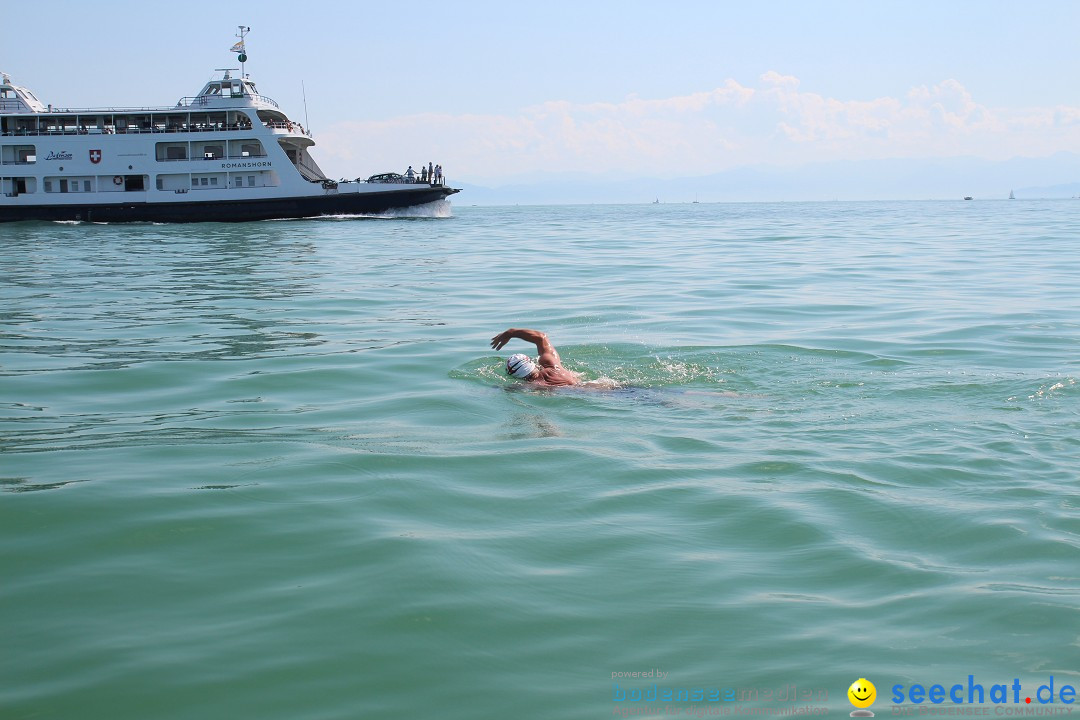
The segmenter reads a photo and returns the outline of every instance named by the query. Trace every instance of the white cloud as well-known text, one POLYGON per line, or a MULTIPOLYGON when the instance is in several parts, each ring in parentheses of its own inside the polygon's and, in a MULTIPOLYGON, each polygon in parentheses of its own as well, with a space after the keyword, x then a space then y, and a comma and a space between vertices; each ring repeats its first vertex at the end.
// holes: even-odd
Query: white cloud
POLYGON ((620 103, 549 101, 506 115, 419 114, 373 122, 340 122, 319 135, 318 155, 324 167, 334 175, 380 172, 431 161, 443 163, 451 179, 493 183, 534 173, 591 172, 663 176, 702 174, 754 163, 793 164, 832 159, 866 159, 971 155, 992 159, 1050 154, 1060 150, 1080 151, 1080 108, 991 108, 980 104, 956 79, 914 88, 901 98, 840 99, 802 90, 799 78, 770 71, 761 76, 758 87, 746 87, 731 79, 714 89, 677 97, 644 99, 632 95, 620 103))

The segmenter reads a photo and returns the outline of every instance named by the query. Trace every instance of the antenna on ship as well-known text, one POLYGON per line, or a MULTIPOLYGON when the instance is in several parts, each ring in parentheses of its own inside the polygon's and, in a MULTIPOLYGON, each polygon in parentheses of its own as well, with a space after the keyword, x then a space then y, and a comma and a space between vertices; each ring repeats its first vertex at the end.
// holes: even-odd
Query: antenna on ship
POLYGON ((232 46, 231 51, 238 53, 237 59, 241 65, 241 77, 246 78, 244 63, 246 63, 247 57, 245 47, 245 36, 252 29, 248 26, 238 25, 239 32, 236 36, 241 39, 232 46))
POLYGON ((310 125, 308 115, 308 110, 306 100, 306 90, 303 79, 302 81, 302 91, 304 108, 305 118, 305 126, 307 130, 309 137, 310 135, 310 125))

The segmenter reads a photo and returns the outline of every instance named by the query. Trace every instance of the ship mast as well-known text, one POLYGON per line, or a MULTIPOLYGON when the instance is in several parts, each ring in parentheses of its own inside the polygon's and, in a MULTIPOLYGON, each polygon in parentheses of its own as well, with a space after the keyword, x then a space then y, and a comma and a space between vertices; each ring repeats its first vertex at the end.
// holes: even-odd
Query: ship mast
POLYGON ((245 67, 247 56, 245 46, 245 36, 252 29, 248 26, 238 25, 239 32, 236 36, 240 38, 238 42, 234 44, 231 50, 238 53, 237 59, 241 65, 241 78, 246 78, 245 67))

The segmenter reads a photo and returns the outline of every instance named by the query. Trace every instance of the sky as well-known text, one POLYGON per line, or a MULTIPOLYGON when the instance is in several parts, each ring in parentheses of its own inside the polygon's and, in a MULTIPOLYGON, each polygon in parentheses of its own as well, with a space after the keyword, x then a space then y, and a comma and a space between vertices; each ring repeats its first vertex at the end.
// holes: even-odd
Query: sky
POLYGON ((194 95, 217 68, 234 67, 237 24, 249 25, 247 71, 265 93, 315 133, 315 157, 332 177, 361 177, 429 162, 441 163, 452 180, 491 186, 536 178, 591 174, 601 177, 687 177, 752 166, 796 167, 820 162, 969 157, 990 160, 1046 157, 1058 152, 1080 152, 1080 3, 1075 0, 850 2, 600 1, 492 2, 250 1, 162 3, 112 1, 105 4, 59 0, 49 3, 8 3, 0 19, 0 67, 45 102, 64 107, 173 105, 181 96, 194 95))

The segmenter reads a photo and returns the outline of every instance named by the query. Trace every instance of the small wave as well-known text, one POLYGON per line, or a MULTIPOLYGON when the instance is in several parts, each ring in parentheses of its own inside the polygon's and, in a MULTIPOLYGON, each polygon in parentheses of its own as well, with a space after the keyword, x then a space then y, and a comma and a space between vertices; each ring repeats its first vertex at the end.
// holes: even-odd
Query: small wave
POLYGON ((422 205, 392 210, 379 216, 379 217, 400 218, 447 218, 452 217, 452 204, 448 201, 444 199, 422 205))
POLYGON ((1055 396, 1064 391, 1076 385, 1076 380, 1070 377, 1047 386, 1041 387, 1033 394, 1028 396, 1028 400, 1037 400, 1055 396))
POLYGON ((329 220, 376 219, 436 219, 452 217, 452 206, 450 202, 445 200, 439 200, 427 204, 403 208, 390 209, 381 213, 336 214, 319 216, 318 219, 329 220))

